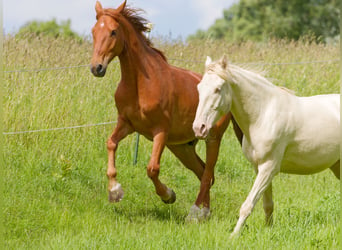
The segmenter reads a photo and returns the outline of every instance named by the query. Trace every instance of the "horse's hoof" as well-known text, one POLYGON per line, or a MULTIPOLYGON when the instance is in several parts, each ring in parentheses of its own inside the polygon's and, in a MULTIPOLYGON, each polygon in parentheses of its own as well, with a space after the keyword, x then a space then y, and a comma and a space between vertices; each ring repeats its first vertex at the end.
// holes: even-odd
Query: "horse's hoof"
POLYGON ((207 220, 210 216, 210 209, 208 207, 204 207, 201 209, 200 218, 202 221, 204 220, 207 220))
POLYGON ((109 191, 108 200, 111 202, 118 202, 122 200, 124 193, 122 188, 120 184, 118 183, 112 187, 109 191))
POLYGON ((171 189, 168 188, 167 192, 168 194, 168 198, 164 199, 163 197, 162 200, 165 204, 171 204, 175 202, 176 200, 176 196, 175 192, 171 189))
POLYGON ((233 240, 238 239, 240 235, 239 236, 239 232, 232 232, 229 237, 229 240, 233 240))
POLYGON ((191 223, 199 223, 208 219, 210 215, 210 209, 206 207, 203 207, 201 210, 198 206, 194 205, 190 208, 190 211, 186 219, 186 222, 191 223))
POLYGON ((186 222, 189 223, 198 223, 199 221, 200 208, 198 206, 194 205, 190 208, 190 211, 187 217, 186 218, 186 222))

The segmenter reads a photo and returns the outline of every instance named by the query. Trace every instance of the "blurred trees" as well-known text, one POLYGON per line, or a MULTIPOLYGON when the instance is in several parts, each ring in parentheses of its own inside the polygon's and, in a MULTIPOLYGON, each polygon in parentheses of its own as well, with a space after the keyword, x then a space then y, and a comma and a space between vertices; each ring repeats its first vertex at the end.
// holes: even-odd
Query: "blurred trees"
POLYGON ((16 36, 20 37, 22 36, 26 36, 27 34, 39 36, 43 35, 44 36, 49 36, 57 38, 57 37, 74 38, 81 41, 82 39, 76 32, 72 31, 71 26, 71 22, 70 20, 64 21, 59 22, 61 23, 57 23, 56 19, 51 20, 43 22, 44 21, 31 21, 26 24, 20 28, 16 36))
POLYGON ((231 41, 242 41, 246 40, 263 41, 271 38, 275 38, 297 40, 301 37, 306 36, 314 37, 317 41, 324 41, 328 38, 333 38, 338 36, 340 31, 339 23, 340 13, 339 5, 341 0, 289 0, 285 1, 281 0, 241 0, 230 8, 223 11, 223 18, 217 19, 213 25, 206 31, 200 30, 194 35, 190 36, 189 39, 199 38, 203 39, 207 38, 224 39, 231 41))

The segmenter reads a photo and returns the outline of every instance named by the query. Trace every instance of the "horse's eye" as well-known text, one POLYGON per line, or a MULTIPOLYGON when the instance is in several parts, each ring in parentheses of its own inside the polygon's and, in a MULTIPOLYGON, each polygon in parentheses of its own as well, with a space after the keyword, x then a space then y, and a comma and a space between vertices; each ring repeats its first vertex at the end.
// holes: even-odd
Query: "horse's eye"
POLYGON ((221 92, 221 89, 219 88, 215 88, 215 93, 217 94, 221 92))
POLYGON ((112 38, 114 36, 116 36, 116 30, 112 30, 111 33, 112 38))

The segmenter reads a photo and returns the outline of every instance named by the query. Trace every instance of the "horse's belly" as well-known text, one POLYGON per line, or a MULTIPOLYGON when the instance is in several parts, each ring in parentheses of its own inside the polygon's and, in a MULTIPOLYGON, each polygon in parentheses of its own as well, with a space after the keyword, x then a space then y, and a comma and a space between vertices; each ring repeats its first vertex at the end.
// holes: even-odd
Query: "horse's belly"
POLYGON ((322 147, 320 150, 308 152, 303 152, 299 150, 295 151, 297 149, 291 149, 286 151, 283 158, 280 171, 285 173, 296 174, 313 174, 324 170, 331 167, 334 164, 340 159, 339 150, 339 145, 331 145, 326 147, 322 147))
POLYGON ((192 129, 192 123, 185 124, 187 123, 180 124, 176 126, 172 126, 169 128, 170 124, 161 120, 155 121, 151 119, 144 120, 146 119, 131 119, 130 121, 135 131, 147 138, 149 140, 153 141, 154 134, 158 131, 162 131, 164 129, 168 135, 166 144, 172 145, 173 144, 182 144, 187 143, 196 139, 194 133, 192 129))

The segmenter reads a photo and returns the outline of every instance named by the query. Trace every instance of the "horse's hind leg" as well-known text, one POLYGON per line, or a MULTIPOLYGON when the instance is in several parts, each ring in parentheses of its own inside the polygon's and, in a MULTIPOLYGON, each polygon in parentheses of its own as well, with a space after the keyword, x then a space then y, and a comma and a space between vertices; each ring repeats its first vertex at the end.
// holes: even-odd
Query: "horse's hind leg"
POLYGON ((167 146, 172 153, 181 161, 184 166, 194 172, 200 181, 204 172, 205 164, 196 153, 195 148, 197 141, 195 141, 187 144, 173 145, 167 145, 167 146))
POLYGON ((330 168, 334 174, 339 180, 340 178, 340 160, 339 160, 331 167, 330 168))
MULTIPOLYGON (((183 165, 189 169, 194 172, 198 179, 201 181, 204 172, 205 166, 205 164, 196 153, 195 148, 197 141, 197 140, 187 144, 175 145, 167 145, 167 146, 174 155, 181 161, 183 165)), ((200 217, 203 218, 207 217, 209 215, 208 213, 204 213, 195 205, 194 205, 191 210, 188 216, 187 220, 198 220, 200 217)))
POLYGON ((219 149, 222 137, 225 131, 229 124, 231 117, 230 112, 229 114, 220 119, 210 131, 210 133, 206 141, 206 159, 205 168, 201 179, 201 183, 200 190, 194 205, 193 205, 187 218, 188 221, 193 221, 197 222, 207 218, 210 214, 210 189, 214 182, 214 168, 218 158, 219 149), (202 204, 203 208, 199 208, 202 204))

